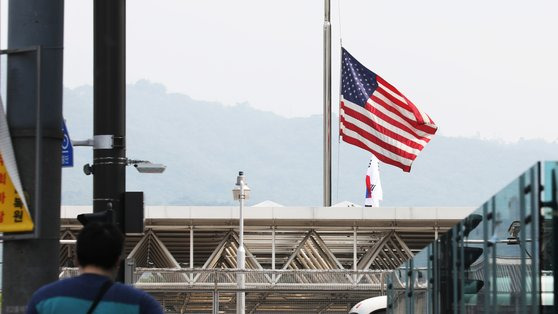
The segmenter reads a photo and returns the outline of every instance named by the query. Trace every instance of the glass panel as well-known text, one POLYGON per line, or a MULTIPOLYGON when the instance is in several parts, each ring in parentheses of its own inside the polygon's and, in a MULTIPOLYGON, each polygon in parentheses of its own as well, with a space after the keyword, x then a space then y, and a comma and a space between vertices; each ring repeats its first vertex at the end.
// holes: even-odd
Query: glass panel
POLYGON ((526 270, 525 283, 525 308, 526 312, 535 313, 539 313, 540 297, 540 212, 539 208, 540 194, 540 162, 529 171, 524 192, 525 204, 522 220, 522 228, 520 245, 522 249, 522 257, 526 270))
POLYGON ((427 268, 428 266, 429 254, 427 249, 424 249, 414 257, 412 261, 412 266, 413 270, 411 283, 413 288, 409 306, 412 310, 410 311, 413 313, 418 313, 423 311, 423 309, 427 309, 430 300, 428 298, 428 272, 427 268))
MULTIPOLYGON (((553 295, 554 284, 552 273, 553 265, 558 265, 558 257, 552 253, 558 246, 553 240, 558 234, 553 234, 552 223, 558 229, 558 209, 547 209, 543 221, 539 221, 541 170, 539 162, 521 175, 448 232, 419 253, 413 260, 402 265, 393 277, 401 287, 395 288, 396 292, 391 313, 406 313, 410 311, 418 313, 513 313, 517 312, 535 314, 540 312, 542 286, 543 305, 550 304, 553 295), (539 234, 543 237, 542 245, 539 240, 539 234)), ((556 187, 549 183, 558 173, 558 163, 544 163, 544 193, 547 207, 552 207, 549 200, 556 200, 556 187)))
POLYGON ((493 298, 495 295, 495 310, 507 312, 526 312, 519 307, 524 303, 524 300, 518 300, 524 296, 522 292, 524 288, 524 277, 520 274, 525 274, 525 270, 523 266, 521 257, 522 253, 519 243, 519 236, 521 224, 520 209, 524 203, 524 199, 519 191, 524 188, 524 176, 521 177, 510 184, 495 196, 494 217, 494 231, 490 241, 495 247, 494 253, 496 261, 495 265, 495 286, 493 292, 493 298))
POLYGON ((393 284, 395 279, 396 273, 397 270, 394 270, 394 271, 387 275, 386 281, 387 287, 387 288, 386 292, 388 301, 387 299, 388 312, 392 312, 394 302, 395 298, 395 289, 393 288, 393 284))
POLYGON ((463 250, 464 258, 462 285, 463 285, 462 292, 463 298, 462 309, 475 310, 479 310, 484 309, 490 299, 490 274, 489 276, 491 261, 491 251, 486 244, 488 239, 485 234, 491 234, 493 230, 492 225, 492 221, 484 218, 489 211, 491 201, 481 207, 481 213, 476 212, 467 217, 463 224, 463 250), (474 259, 475 255, 479 258, 474 259))
POLYGON ((499 313, 518 312, 526 312, 529 305, 536 314, 536 301, 533 292, 533 286, 538 281, 531 274, 538 274, 536 257, 537 253, 533 245, 535 231, 533 227, 533 214, 536 197, 533 188, 537 186, 530 183, 537 181, 538 166, 534 166, 497 194, 480 209, 475 212, 483 220, 468 235, 464 234, 464 245, 469 251, 464 257, 466 265, 468 258, 471 266, 465 269, 465 285, 463 303, 467 312, 490 308, 499 313))
MULTIPOLYGON (((391 289, 391 292, 388 296, 388 308, 391 304, 391 310, 395 313, 406 313, 407 304, 406 300, 407 278, 408 266, 408 262, 405 262, 398 268, 394 270, 390 277, 391 279, 390 285, 387 287, 391 289)), ((390 310, 390 308, 387 309, 390 310)))
POLYGON ((540 260, 541 274, 539 283, 540 287, 540 300, 543 313, 554 313, 553 306, 556 302, 555 292, 557 283, 555 283, 556 265, 558 265, 558 241, 556 241, 558 234, 558 210, 557 206, 558 192, 558 162, 545 162, 542 167, 543 187, 543 202, 541 227, 540 260))

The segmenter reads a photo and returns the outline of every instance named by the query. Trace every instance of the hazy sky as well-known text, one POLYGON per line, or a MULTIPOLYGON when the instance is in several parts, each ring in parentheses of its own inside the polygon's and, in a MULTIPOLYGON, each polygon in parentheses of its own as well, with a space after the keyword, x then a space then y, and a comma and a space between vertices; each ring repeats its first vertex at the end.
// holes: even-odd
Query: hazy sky
MULTIPOLYGON (((558 140, 558 102, 555 94, 558 84, 558 42, 556 38, 558 27, 558 1, 473 0, 460 2, 451 1, 332 0, 333 54, 333 106, 337 112, 339 76, 339 39, 341 34, 345 48, 364 64, 390 82, 432 117, 444 135, 473 136, 511 140, 540 137, 552 141, 558 140)), ((201 100, 212 100, 232 105, 245 101, 256 108, 289 117, 322 114, 322 48, 323 0, 248 1, 214 0, 128 0, 127 5, 127 82, 132 83, 144 79, 164 84, 170 92, 179 92, 201 100)), ((92 0, 66 0, 64 85, 70 87, 92 83, 92 0)), ((7 1, 1 0, 4 14, 7 1)))

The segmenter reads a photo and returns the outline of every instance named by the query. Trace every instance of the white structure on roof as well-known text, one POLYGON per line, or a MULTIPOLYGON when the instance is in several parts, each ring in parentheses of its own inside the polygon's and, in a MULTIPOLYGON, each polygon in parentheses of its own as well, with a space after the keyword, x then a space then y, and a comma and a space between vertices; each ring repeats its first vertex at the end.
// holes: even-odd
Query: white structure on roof
POLYGON ((253 207, 284 207, 284 206, 275 202, 270 200, 266 200, 266 201, 261 202, 257 204, 250 206, 253 207))
MULTIPOLYGON (((395 225, 403 223, 410 223, 424 221, 433 223, 438 220, 453 220, 458 221, 464 218, 473 211, 474 207, 381 207, 377 208, 355 207, 266 207, 262 206, 256 207, 252 206, 245 208, 245 220, 304 221, 310 220, 319 221, 337 221, 341 222, 354 221, 393 221, 395 225)), ((145 206, 144 219, 165 219, 178 220, 182 219, 195 220, 239 220, 239 208, 235 206, 145 206)), ((92 213, 92 206, 61 206, 61 219, 75 219, 79 213, 92 213)))
POLYGON ((332 207, 363 207, 359 205, 349 201, 343 201, 333 205, 332 207))

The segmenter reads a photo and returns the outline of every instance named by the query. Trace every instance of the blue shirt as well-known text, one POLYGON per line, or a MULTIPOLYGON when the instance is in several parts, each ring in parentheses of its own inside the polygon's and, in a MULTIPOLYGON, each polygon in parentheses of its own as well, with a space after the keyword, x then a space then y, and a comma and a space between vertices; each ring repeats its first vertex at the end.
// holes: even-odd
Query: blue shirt
MULTIPOLYGON (((86 313, 99 291, 101 286, 108 278, 101 275, 87 273, 76 277, 62 280, 43 286, 33 294, 32 298, 27 307, 27 314, 44 313, 52 314, 57 313, 86 313)), ((93 313, 152 314, 150 313, 162 314, 163 311, 160 305, 152 296, 141 290, 119 283, 114 283, 104 295, 93 313)))

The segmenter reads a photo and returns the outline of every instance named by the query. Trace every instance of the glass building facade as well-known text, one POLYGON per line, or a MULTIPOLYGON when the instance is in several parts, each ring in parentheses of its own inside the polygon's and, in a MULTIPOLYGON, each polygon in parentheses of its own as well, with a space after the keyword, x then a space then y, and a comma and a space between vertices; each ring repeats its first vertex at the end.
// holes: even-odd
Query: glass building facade
POLYGON ((558 264, 558 233, 557 177, 558 173, 558 162, 542 162, 536 164, 487 201, 478 209, 393 272, 388 278, 388 313, 557 313, 553 304, 558 304, 554 292, 558 283, 554 278, 554 270, 558 264))

